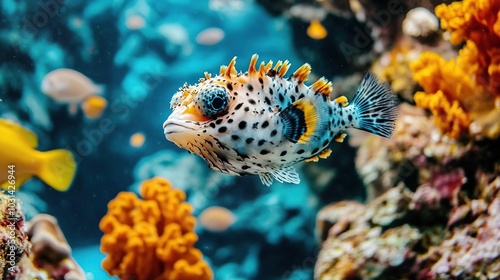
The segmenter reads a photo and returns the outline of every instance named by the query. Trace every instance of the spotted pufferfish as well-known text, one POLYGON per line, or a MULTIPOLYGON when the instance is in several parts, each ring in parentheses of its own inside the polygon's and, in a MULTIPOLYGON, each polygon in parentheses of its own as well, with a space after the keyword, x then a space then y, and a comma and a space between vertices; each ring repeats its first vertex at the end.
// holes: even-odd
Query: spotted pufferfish
POLYGON ((311 71, 310 65, 306 63, 300 67, 289 77, 284 77, 291 66, 288 61, 279 61, 273 66, 272 60, 267 63, 262 62, 257 70, 258 55, 253 55, 246 73, 239 72, 235 69, 236 57, 231 60, 228 66, 221 66, 219 74, 213 77, 208 73, 194 85, 184 84, 173 96, 170 106, 173 111, 163 125, 165 137, 179 147, 203 158, 213 170, 234 175, 258 174, 263 184, 270 186, 274 180, 297 184, 301 181, 293 165, 302 161, 316 161, 320 158, 327 158, 332 151, 326 147, 333 141, 342 142, 346 135, 345 129, 353 127, 384 137, 390 137, 395 127, 394 123, 397 116, 397 99, 386 84, 380 82, 370 73, 366 74, 350 104, 344 95, 331 101, 330 96, 332 89, 331 82, 322 77, 309 86, 304 84, 311 71))

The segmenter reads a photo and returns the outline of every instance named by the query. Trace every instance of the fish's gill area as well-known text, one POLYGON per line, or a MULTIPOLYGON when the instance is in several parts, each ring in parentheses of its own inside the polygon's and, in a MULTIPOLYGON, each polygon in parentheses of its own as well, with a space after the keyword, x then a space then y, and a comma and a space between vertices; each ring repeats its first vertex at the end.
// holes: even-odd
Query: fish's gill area
MULTIPOLYGON (((27 1, 5 0, 0 2, 0 242, 0 279, 12 280, 51 279, 238 280, 381 279, 500 279, 500 39, 500 0, 439 1, 435 0, 278 0, 274 1, 252 0, 53 0, 27 1), (350 101, 368 71, 390 86, 400 103, 393 136, 384 138, 354 129, 327 145, 332 153, 317 153, 316 162, 301 162, 294 166, 302 180, 297 184, 275 182, 268 188, 255 175, 234 176, 214 171, 200 158, 166 140, 162 125, 172 112, 170 105, 176 91, 216 76, 233 57, 238 57, 236 69, 245 74, 253 54, 259 54, 259 61, 287 61, 292 65, 285 79, 306 62, 313 68, 306 83, 307 87, 323 76, 333 83, 331 93, 325 81, 320 91, 327 92, 332 100, 350 101)), ((225 66, 221 74, 240 75, 225 66)), ((249 95, 253 102, 268 102, 249 95)))

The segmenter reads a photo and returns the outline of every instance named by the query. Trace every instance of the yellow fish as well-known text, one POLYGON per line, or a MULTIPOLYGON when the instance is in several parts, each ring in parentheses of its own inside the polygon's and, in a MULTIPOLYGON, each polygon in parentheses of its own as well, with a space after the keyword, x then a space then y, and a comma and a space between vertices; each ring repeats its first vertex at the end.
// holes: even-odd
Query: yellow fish
POLYGON ((32 132, 19 125, 4 119, 0 119, 0 185, 5 189, 12 191, 19 188, 22 184, 33 176, 37 177, 53 188, 59 191, 66 191, 69 187, 73 179, 76 169, 76 164, 72 155, 69 151, 61 149, 43 152, 35 150, 38 145, 38 140, 36 135, 32 132))

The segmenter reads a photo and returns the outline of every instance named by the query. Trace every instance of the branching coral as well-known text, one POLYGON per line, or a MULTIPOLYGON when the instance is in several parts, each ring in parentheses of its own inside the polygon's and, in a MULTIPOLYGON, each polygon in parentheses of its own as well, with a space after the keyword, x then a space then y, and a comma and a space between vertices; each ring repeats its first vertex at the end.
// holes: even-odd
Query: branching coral
POLYGON ((450 33, 450 43, 459 44, 465 41, 465 45, 459 52, 458 56, 454 59, 447 61, 438 54, 426 52, 422 54, 420 58, 410 64, 415 80, 423 87, 424 91, 416 93, 414 98, 417 105, 430 110, 434 115, 436 124, 447 135, 456 138, 470 134, 478 134, 491 138, 496 138, 500 133, 500 126, 496 120, 500 115, 500 70, 500 22, 499 18, 500 2, 484 0, 475 1, 471 0, 467 0, 447 5, 443 4, 436 7, 435 11, 437 16, 441 18, 441 26, 450 33))
POLYGON ((202 253, 193 246, 198 238, 194 231, 195 219, 192 215, 192 208, 185 200, 184 192, 172 188, 169 182, 158 177, 143 182, 141 189, 142 200, 130 192, 122 192, 108 204, 108 213, 104 216, 99 225, 104 234, 101 243, 101 251, 109 255, 102 263, 103 268, 111 275, 115 275, 123 279, 134 277, 139 280, 164 279, 212 279, 212 272, 207 263, 202 260, 202 253))

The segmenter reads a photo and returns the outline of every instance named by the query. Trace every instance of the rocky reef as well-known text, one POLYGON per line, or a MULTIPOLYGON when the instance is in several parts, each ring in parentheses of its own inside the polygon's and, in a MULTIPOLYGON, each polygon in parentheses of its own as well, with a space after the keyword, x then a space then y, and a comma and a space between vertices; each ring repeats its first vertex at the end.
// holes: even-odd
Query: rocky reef
POLYGON ((24 215, 21 209, 20 202, 14 195, 5 194, 0 191, 0 236, 1 240, 0 253, 0 271, 2 279, 11 280, 17 279, 18 275, 22 272, 19 266, 21 259, 27 257, 31 248, 25 229, 24 215))
POLYGON ((34 279, 75 280, 82 280, 86 279, 86 275, 78 264, 71 256, 71 249, 55 218, 46 214, 38 214, 27 222, 25 220, 21 201, 14 196, 7 193, 0 192, 1 221, 0 234, 1 239, 0 262, 0 266, 1 278, 7 280, 30 280, 34 279))
MULTIPOLYGON (((495 147, 499 144, 498 131, 496 73, 495 43, 498 39, 499 5, 497 1, 467 1, 438 5, 434 10, 436 16, 441 19, 441 30, 432 31, 433 37, 423 41, 422 33, 410 31, 414 22, 407 24, 406 31, 393 47, 379 57, 372 66, 373 70, 388 81, 403 101, 393 137, 389 139, 363 135, 353 135, 352 143, 357 146, 356 167, 367 189, 367 202, 345 201, 333 203, 323 208, 317 215, 317 237, 322 246, 315 268, 315 279, 498 279, 500 275, 500 220, 498 215, 500 202, 500 155, 495 147), (458 48, 452 44, 462 44, 458 48)), ((431 23, 421 20, 421 25, 431 23)))

